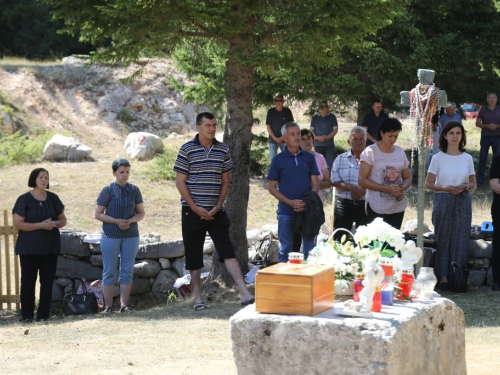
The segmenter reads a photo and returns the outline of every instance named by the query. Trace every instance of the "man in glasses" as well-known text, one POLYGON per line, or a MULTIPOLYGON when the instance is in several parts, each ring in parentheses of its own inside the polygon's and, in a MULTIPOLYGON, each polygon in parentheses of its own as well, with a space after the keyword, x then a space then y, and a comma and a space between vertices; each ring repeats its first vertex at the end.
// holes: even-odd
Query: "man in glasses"
POLYGON ((266 119, 266 124, 267 130, 269 134, 269 155, 271 160, 277 155, 278 151, 278 147, 283 151, 285 145, 282 138, 281 129, 283 125, 289 122, 293 122, 294 120, 292 113, 290 109, 284 106, 284 97, 281 95, 277 95, 274 99, 275 108, 269 109, 266 119))
POLYGON ((320 104, 320 111, 312 117, 310 129, 314 136, 314 145, 315 151, 323 155, 327 163, 329 171, 331 171, 332 165, 335 158, 335 149, 334 138, 338 131, 338 123, 335 115, 330 112, 328 102, 322 101, 320 104))
POLYGON ((376 137, 380 127, 381 122, 389 116, 384 112, 382 107, 382 103, 380 99, 374 99, 372 102, 372 107, 373 111, 366 115, 364 118, 362 125, 365 129, 367 133, 367 139, 366 146, 376 143, 376 137))
MULTIPOLYGON (((294 212, 304 212, 306 209, 306 204, 302 199, 303 195, 308 192, 313 191, 317 193, 319 189, 318 177, 319 173, 314 155, 305 151, 300 147, 301 135, 300 127, 294 122, 286 123, 282 128, 282 135, 286 145, 285 150, 276 156, 272 161, 267 178, 269 182, 269 193, 279 200, 277 213, 278 223, 278 237, 280 244, 280 249, 278 255, 278 262, 285 263, 288 261, 288 254, 293 250, 294 234, 294 227, 293 222, 294 212)), ((304 258, 307 258, 308 253, 315 246, 314 238, 309 240, 305 239, 303 244, 304 258)))

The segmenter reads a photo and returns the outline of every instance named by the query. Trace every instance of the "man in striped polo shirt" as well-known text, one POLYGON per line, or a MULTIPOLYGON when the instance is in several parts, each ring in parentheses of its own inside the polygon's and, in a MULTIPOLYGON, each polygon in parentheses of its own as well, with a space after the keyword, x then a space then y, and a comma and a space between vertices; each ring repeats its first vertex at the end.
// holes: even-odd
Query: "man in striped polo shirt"
POLYGON ((185 250, 185 268, 190 271, 192 289, 195 299, 194 311, 207 309, 202 299, 200 284, 201 269, 203 265, 203 248, 207 230, 213 241, 220 261, 225 263, 227 269, 238 287, 242 306, 254 303, 254 297, 247 289, 229 237, 229 219, 222 205, 228 193, 230 178, 230 172, 233 166, 228 146, 216 140, 216 120, 211 113, 205 112, 199 114, 196 119, 196 128, 198 132, 194 139, 184 144, 179 151, 174 168, 177 173, 176 186, 181 195, 182 211, 182 231, 185 250))

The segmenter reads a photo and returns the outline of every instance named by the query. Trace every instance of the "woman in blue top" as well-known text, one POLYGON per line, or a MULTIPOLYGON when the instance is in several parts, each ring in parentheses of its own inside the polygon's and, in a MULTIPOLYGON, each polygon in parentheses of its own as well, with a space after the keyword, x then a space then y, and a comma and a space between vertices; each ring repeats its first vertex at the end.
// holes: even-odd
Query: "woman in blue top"
POLYGON ((138 187, 128 183, 130 171, 130 163, 124 159, 117 159, 112 164, 112 168, 116 181, 104 187, 98 197, 95 212, 95 218, 103 223, 102 229, 101 248, 103 259, 103 283, 105 307, 102 313, 107 314, 112 313, 114 290, 118 267, 120 261, 120 297, 121 307, 120 312, 134 312, 129 303, 129 299, 133 275, 134 264, 140 241, 137 222, 143 219, 145 215, 142 196, 138 187))

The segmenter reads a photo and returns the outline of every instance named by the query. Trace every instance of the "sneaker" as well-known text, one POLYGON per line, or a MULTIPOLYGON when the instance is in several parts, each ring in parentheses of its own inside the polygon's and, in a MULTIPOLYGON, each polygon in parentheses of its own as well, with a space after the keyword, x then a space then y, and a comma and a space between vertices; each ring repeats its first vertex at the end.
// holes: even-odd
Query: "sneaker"
POLYGON ((112 308, 108 306, 106 307, 105 307, 103 311, 102 310, 101 314, 106 315, 112 314, 112 308))
POLYGON ((127 305, 124 306, 120 308, 120 313, 131 313, 135 311, 135 309, 131 307, 133 306, 127 305))

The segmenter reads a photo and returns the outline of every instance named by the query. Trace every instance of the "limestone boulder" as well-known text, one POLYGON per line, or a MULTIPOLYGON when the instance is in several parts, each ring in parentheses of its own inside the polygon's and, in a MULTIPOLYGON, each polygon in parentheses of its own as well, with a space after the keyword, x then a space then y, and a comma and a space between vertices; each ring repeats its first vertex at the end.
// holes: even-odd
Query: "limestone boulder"
POLYGON ((161 235, 157 233, 151 232, 153 233, 147 233, 140 236, 140 242, 141 244, 152 243, 160 242, 161 240, 161 235))
POLYGON ((98 113, 102 113, 111 112, 117 114, 119 113, 133 96, 133 90, 129 86, 125 85, 120 85, 110 92, 108 92, 103 96, 98 99, 98 113))
POLYGON ((469 272, 468 285, 472 287, 479 287, 484 285, 486 280, 487 270, 469 270, 469 272))
MULTIPOLYGON (((407 232, 412 235, 417 235, 418 225, 418 221, 417 219, 414 219, 406 221, 404 228, 404 232, 407 232)), ((428 224, 424 222, 424 228, 423 232, 429 232, 430 230, 430 228, 428 224)))
POLYGON ((491 260, 492 254, 492 243, 491 241, 487 241, 480 239, 476 240, 474 239, 470 239, 469 242, 469 257, 476 258, 490 258, 491 260))
POLYGON ((468 269, 471 270, 485 269, 486 270, 489 268, 491 263, 489 258, 470 258, 468 262, 468 269))
POLYGON ((72 282, 73 281, 69 278, 58 278, 55 280, 60 286, 65 287, 71 284, 72 282))
POLYGON ((164 269, 171 269, 172 267, 171 261, 168 259, 164 258, 160 258, 158 259, 163 270, 164 269))
POLYGON ((185 269, 185 257, 175 259, 172 263, 172 269, 176 271, 179 276, 182 276, 186 274, 189 274, 189 271, 185 269))
POLYGON ((131 295, 135 295, 147 293, 151 288, 151 283, 149 278, 134 278, 132 281, 131 291, 131 295))
POLYGON ((157 153, 161 153, 164 147, 163 142, 161 138, 153 134, 145 132, 135 132, 128 135, 125 141, 124 147, 126 151, 128 156, 133 159, 142 160, 148 160, 154 157, 157 153))
POLYGON ((102 267, 103 265, 103 259, 102 255, 98 254, 90 256, 89 260, 91 264, 95 266, 98 266, 102 267))
POLYGON ((247 231, 247 236, 248 246, 249 248, 256 244, 259 240, 260 240, 262 231, 258 229, 254 229, 254 230, 247 231))
POLYGON ((65 230, 61 230, 61 254, 65 254, 80 257, 89 257, 92 253, 89 244, 83 242, 83 238, 87 235, 87 232, 78 232, 65 230))
POLYGON ((94 266, 90 263, 85 261, 75 260, 69 259, 59 255, 56 272, 56 277, 64 277, 73 279, 76 277, 83 277, 90 281, 102 279, 102 268, 94 266))
POLYGON ((214 244, 212 240, 206 240, 204 244, 203 254, 211 254, 214 252, 215 248, 214 244))
POLYGON ((176 258, 184 256, 184 245, 182 239, 177 240, 163 241, 154 243, 142 244, 140 245, 138 253, 135 259, 143 259, 147 258, 151 259, 166 258, 176 258))
POLYGON ((102 253, 101 249, 100 244, 89 244, 89 247, 92 253, 96 254, 100 254, 102 253))
POLYGON ((157 293, 166 294, 173 290, 173 286, 175 281, 178 277, 177 273, 173 270, 161 270, 158 274, 152 286, 152 291, 157 293))
POLYGON ((150 259, 143 259, 134 264, 134 276, 151 278, 149 277, 155 277, 162 269, 160 262, 156 260, 150 259))
POLYGON ((63 296, 64 296, 63 292, 64 288, 55 281, 53 283, 52 292, 52 296, 51 301, 54 302, 58 302, 63 300, 63 296))
POLYGON ((272 236, 276 239, 278 239, 278 225, 276 224, 268 224, 261 227, 263 233, 262 233, 263 235, 268 233, 270 232, 272 236))
POLYGON ((69 161, 73 162, 86 160, 90 158, 92 150, 91 148, 81 143, 77 140, 75 138, 62 136, 63 135, 55 134, 45 145, 43 155, 43 160, 58 161, 69 161))

